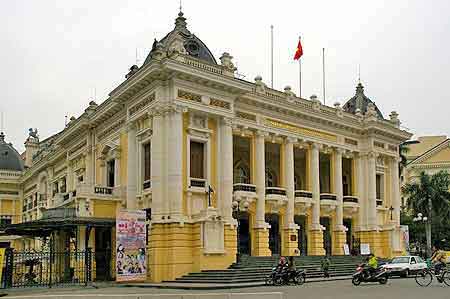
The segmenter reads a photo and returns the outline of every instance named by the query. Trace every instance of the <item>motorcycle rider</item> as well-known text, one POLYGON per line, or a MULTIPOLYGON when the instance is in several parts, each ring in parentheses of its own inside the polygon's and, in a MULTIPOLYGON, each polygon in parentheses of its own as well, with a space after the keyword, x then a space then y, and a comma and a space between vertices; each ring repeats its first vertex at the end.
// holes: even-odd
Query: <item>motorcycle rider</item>
POLYGON ((369 256, 368 262, 369 270, 368 268, 370 276, 373 277, 378 267, 378 262, 376 257, 372 252, 369 256))
POLYGON ((436 275, 438 275, 442 269, 446 267, 446 253, 440 250, 435 246, 434 245, 432 249, 433 253, 431 259, 432 263, 434 264, 435 270, 436 275))
POLYGON ((285 257, 281 256, 279 260, 278 264, 276 268, 277 273, 280 274, 285 270, 287 269, 288 265, 286 261, 285 257))

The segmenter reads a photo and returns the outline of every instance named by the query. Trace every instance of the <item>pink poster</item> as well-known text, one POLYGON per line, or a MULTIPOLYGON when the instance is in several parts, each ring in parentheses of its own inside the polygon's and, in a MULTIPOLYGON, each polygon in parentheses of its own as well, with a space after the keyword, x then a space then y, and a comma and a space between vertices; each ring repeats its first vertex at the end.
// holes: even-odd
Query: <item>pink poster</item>
POLYGON ((146 215, 145 211, 137 210, 123 210, 118 212, 116 219, 116 281, 120 282, 127 281, 142 281, 146 280, 147 267, 146 258, 146 246, 147 242, 146 237, 146 215))

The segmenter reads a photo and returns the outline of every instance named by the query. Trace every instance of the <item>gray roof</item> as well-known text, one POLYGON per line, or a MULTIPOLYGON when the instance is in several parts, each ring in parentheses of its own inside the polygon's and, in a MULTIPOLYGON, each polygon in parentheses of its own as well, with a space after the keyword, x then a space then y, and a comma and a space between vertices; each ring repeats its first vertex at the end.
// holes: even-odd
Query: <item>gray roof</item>
POLYGON ((164 48, 168 48, 168 43, 172 41, 173 37, 178 36, 182 38, 185 48, 188 54, 189 55, 199 59, 204 60, 209 63, 218 64, 211 52, 205 44, 196 36, 187 29, 186 19, 181 11, 175 21, 175 28, 170 32, 162 39, 158 42, 155 38, 152 49, 145 61, 144 64, 148 63, 151 59, 151 55, 156 46, 157 42, 158 43, 162 44, 164 48))
POLYGON ((350 113, 355 114, 357 109, 363 114, 367 113, 367 108, 370 102, 374 105, 378 118, 383 119, 384 119, 382 114, 381 112, 372 100, 369 99, 364 93, 364 89, 363 85, 359 82, 356 88, 356 92, 354 96, 345 103, 343 107, 343 110, 350 113))
POLYGON ((20 155, 10 143, 6 143, 5 140, 5 136, 3 132, 0 132, 0 169, 3 170, 22 171, 24 170, 24 166, 23 161, 20 155))

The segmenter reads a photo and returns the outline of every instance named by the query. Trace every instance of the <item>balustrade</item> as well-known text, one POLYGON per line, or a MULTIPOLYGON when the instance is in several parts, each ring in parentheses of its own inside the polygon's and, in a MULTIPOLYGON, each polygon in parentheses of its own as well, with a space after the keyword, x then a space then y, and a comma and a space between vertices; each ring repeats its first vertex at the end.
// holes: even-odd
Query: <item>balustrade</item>
POLYGON ((249 192, 256 193, 256 186, 252 184, 251 184, 238 183, 233 185, 233 190, 234 192, 238 191, 249 192))

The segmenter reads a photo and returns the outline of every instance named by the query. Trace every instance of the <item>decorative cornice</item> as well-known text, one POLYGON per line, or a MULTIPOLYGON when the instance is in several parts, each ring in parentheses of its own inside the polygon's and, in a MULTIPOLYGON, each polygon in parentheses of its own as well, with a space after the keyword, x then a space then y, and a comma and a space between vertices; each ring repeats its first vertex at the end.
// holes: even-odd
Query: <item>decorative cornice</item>
POLYGON ((303 136, 309 136, 327 140, 335 142, 337 141, 337 136, 335 135, 308 128, 300 127, 283 122, 282 122, 272 119, 266 118, 268 119, 264 119, 264 124, 267 126, 286 130, 299 134, 303 136))

